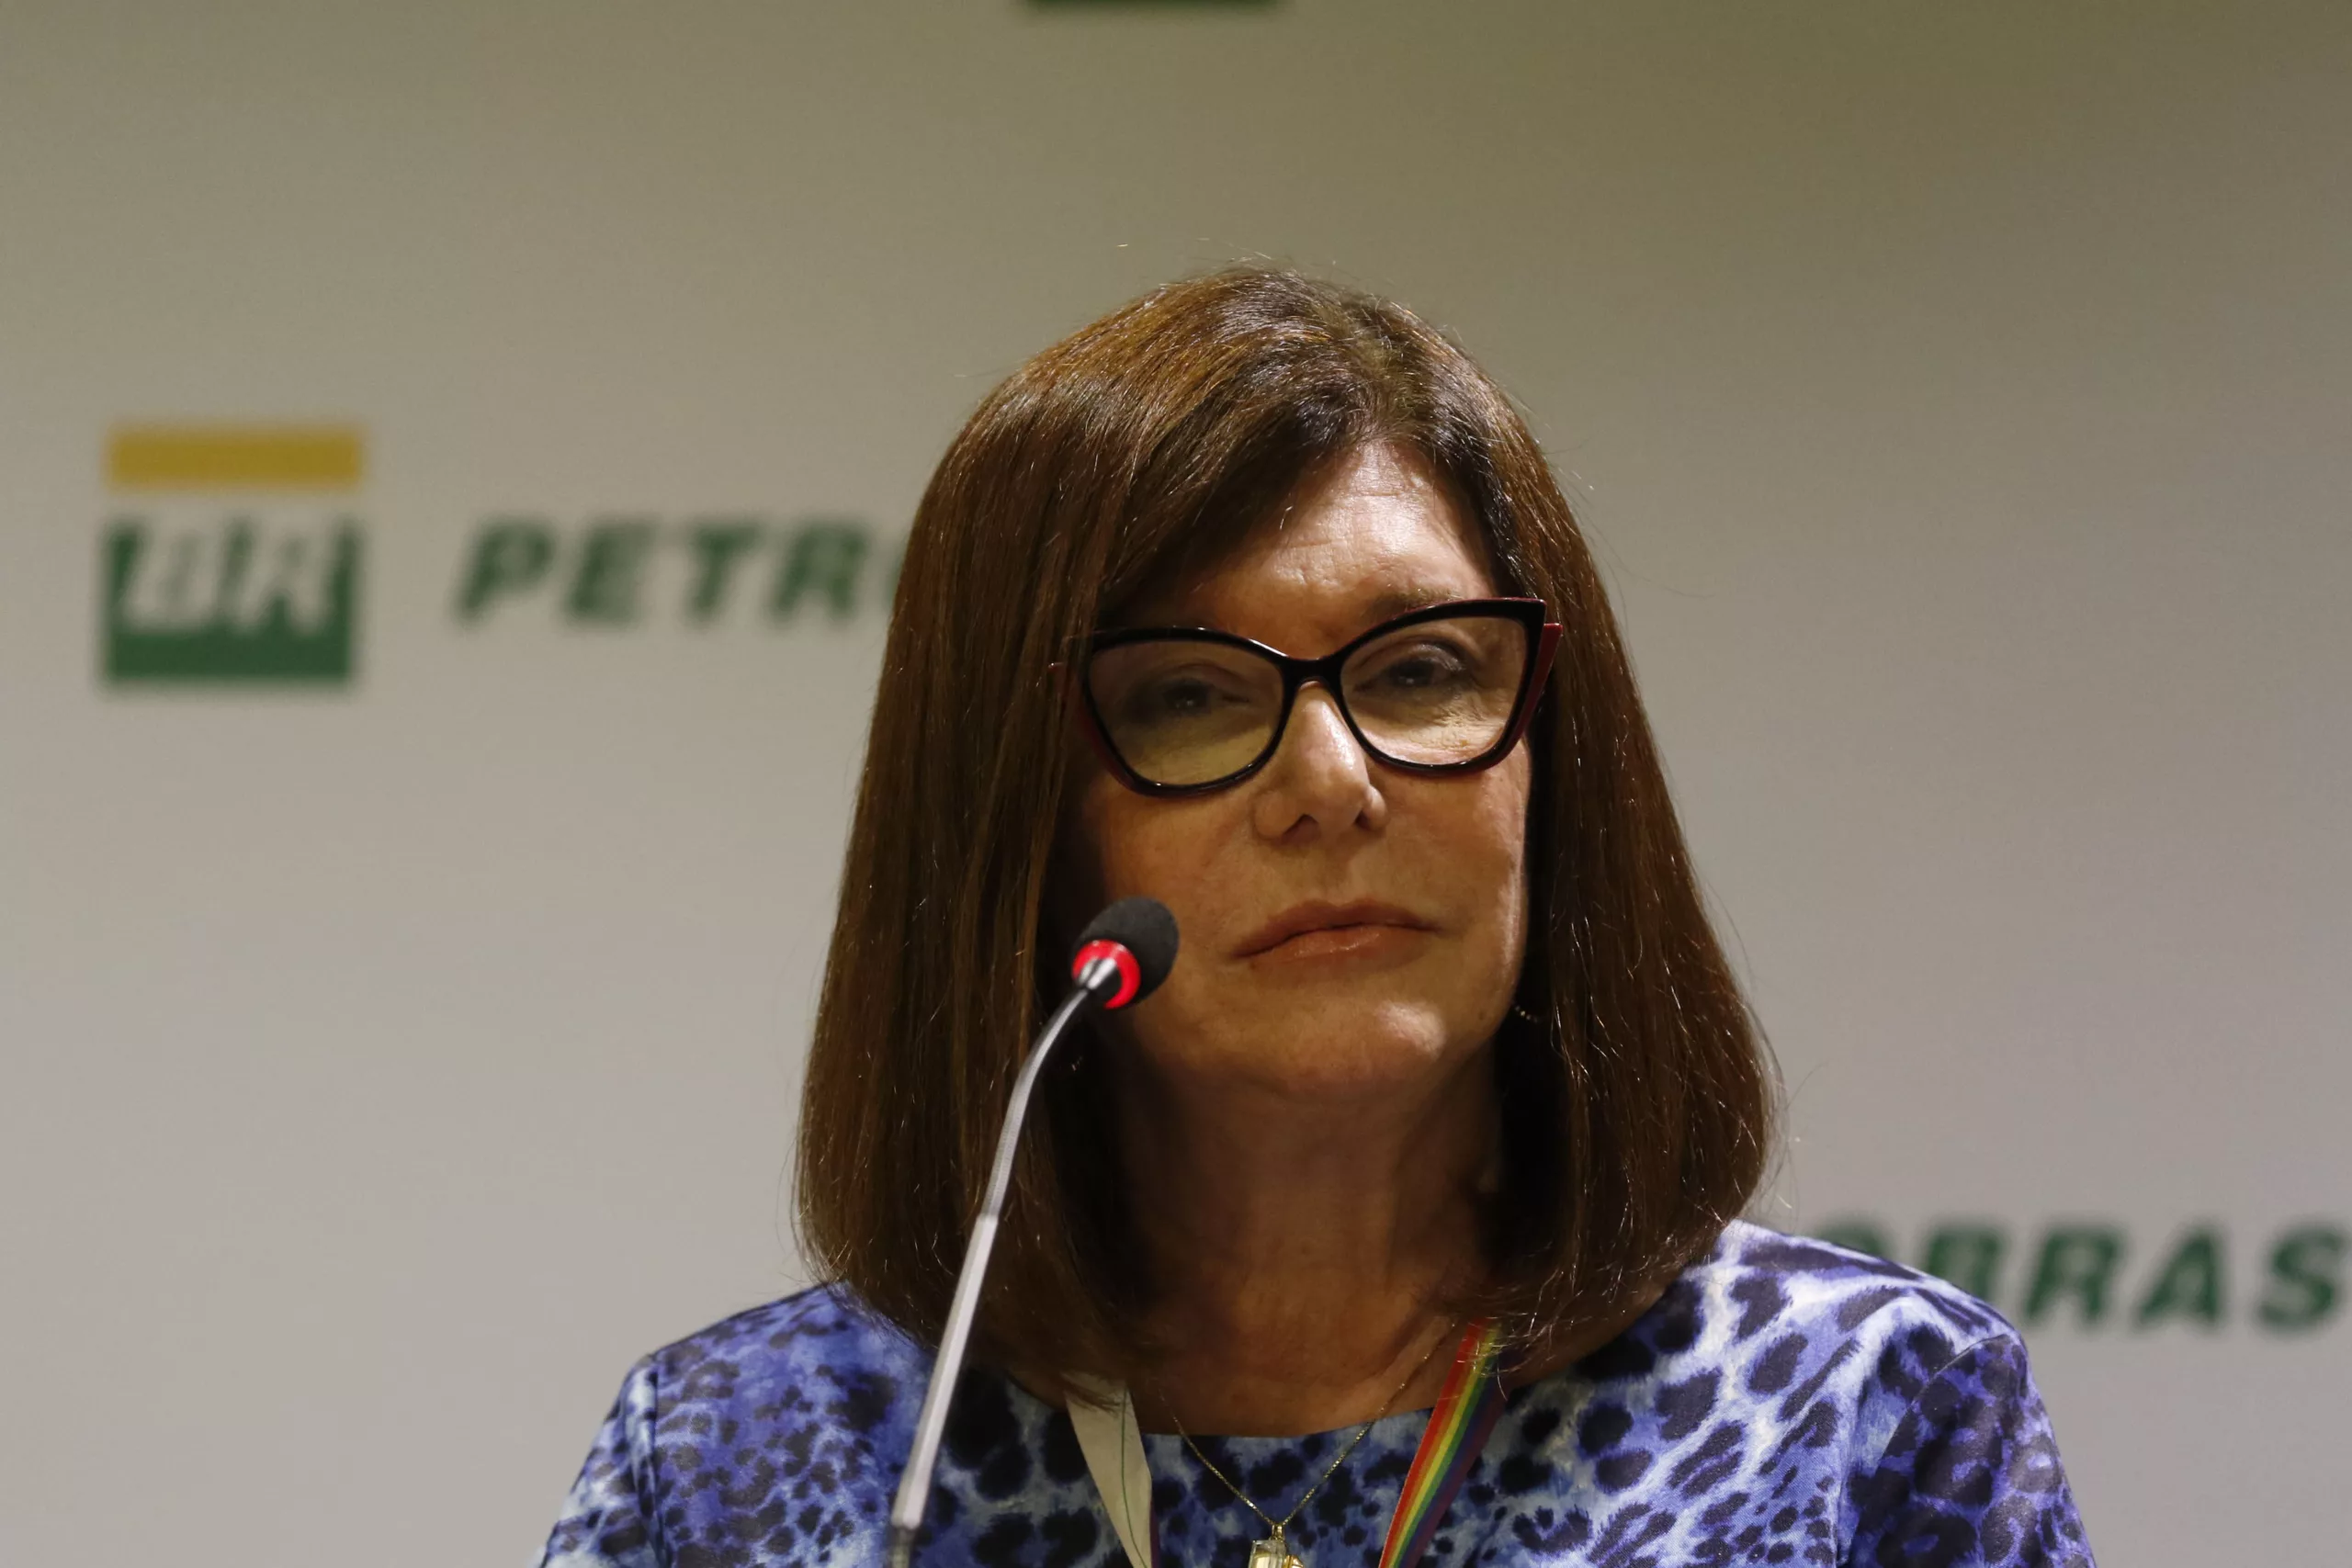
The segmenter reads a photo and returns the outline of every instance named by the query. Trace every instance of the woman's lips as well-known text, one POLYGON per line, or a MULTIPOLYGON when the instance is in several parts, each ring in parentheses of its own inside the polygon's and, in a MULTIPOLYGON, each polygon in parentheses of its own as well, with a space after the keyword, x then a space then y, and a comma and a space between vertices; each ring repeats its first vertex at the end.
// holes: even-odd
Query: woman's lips
POLYGON ((1425 940, 1428 934, 1426 929, 1384 924, 1367 924, 1320 929, 1298 934, 1250 956, 1255 961, 1289 964, 1320 960, 1349 960, 1400 957, 1425 940))
POLYGON ((1430 933, 1431 923, 1399 907, 1373 902, 1337 904, 1312 902, 1289 908, 1245 938, 1235 949, 1236 956, 1246 959, 1266 956, 1299 957, 1369 955, 1400 950, 1430 933))

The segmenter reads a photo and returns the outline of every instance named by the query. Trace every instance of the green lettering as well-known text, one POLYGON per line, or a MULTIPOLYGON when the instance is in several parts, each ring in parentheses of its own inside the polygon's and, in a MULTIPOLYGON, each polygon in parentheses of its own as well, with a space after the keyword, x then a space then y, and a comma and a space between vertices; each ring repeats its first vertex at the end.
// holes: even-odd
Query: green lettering
POLYGON ((143 519, 125 517, 113 525, 108 603, 112 619, 126 631, 141 637, 191 633, 213 622, 222 595, 227 551, 226 529, 180 529, 166 538, 143 519))
POLYGON ((758 521, 752 519, 708 518, 691 525, 687 536, 695 558, 695 574, 687 606, 688 618, 697 624, 707 624, 721 611, 735 569, 744 555, 757 544, 762 531, 758 521))
POLYGON ((1814 1234, 1819 1240, 1883 1258, 1893 1258, 1893 1250, 1883 1229, 1875 1220, 1865 1217, 1844 1217, 1815 1227, 1814 1234))
POLYGON ((2168 1317, 2188 1317, 2209 1329, 2219 1328, 2222 1316, 2225 1268, 2223 1238, 2216 1227, 2203 1226, 2188 1231, 2174 1249, 2135 1310, 2135 1325, 2143 1330, 2168 1317))
POLYGON ((230 607, 235 604, 252 570, 256 553, 255 526, 252 516, 241 514, 229 518, 225 524, 223 553, 210 618, 212 625, 223 626, 234 624, 230 607))
POLYGON ((457 611, 459 620, 469 622, 480 619, 493 600, 522 592, 537 584, 545 575, 555 553, 552 532, 547 524, 535 518, 495 518, 481 525, 458 593, 457 611))
POLYGON ((845 618, 854 610, 856 580, 869 548, 869 536, 864 525, 849 520, 813 520, 801 525, 790 541, 769 603, 772 615, 779 620, 791 617, 804 596, 814 592, 828 600, 834 619, 845 618))
POLYGON ((623 626, 637 620, 645 565, 654 539, 654 524, 650 519, 623 518, 597 522, 587 530, 581 558, 566 600, 566 613, 572 621, 623 626))
POLYGON ((2061 1301, 2070 1296, 2079 1301, 2083 1326, 2098 1326, 2105 1317, 2109 1290, 2123 1253, 2122 1233, 2109 1226, 2054 1226, 2045 1235, 2028 1296, 2025 1314, 2029 1325, 2041 1323, 2061 1301))
POLYGON ((1938 1225, 1930 1234, 1925 1252, 1924 1270, 1942 1279, 1983 1301, 1994 1301, 2007 1240, 2002 1230, 1989 1224, 1950 1223, 1938 1225))
POLYGON ((2334 1315, 2340 1299, 2340 1277, 2347 1240, 2343 1228, 2315 1223, 2291 1229, 2280 1235, 2269 1258, 2269 1287, 2257 1307, 2257 1317, 2267 1329, 2280 1333, 2306 1332, 2321 1325, 2334 1315))

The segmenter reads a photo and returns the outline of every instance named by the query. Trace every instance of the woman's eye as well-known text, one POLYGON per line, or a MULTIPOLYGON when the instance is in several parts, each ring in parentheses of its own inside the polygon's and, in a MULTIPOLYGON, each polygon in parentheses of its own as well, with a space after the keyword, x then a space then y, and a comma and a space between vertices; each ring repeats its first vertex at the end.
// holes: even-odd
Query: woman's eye
POLYGON ((1380 682, 1394 687, 1420 688, 1459 681, 1471 669, 1468 660, 1453 649, 1434 645, 1401 651, 1384 663, 1376 677, 1380 682))
POLYGON ((1209 716, 1245 699, 1230 689, 1227 683, 1205 673, 1169 673, 1138 683, 1119 705, 1134 722, 1165 722, 1195 719, 1209 716))
POLYGON ((1181 716, 1204 712, 1216 703, 1219 694, 1206 682, 1198 679, 1164 682, 1154 694, 1153 706, 1167 714, 1181 716))

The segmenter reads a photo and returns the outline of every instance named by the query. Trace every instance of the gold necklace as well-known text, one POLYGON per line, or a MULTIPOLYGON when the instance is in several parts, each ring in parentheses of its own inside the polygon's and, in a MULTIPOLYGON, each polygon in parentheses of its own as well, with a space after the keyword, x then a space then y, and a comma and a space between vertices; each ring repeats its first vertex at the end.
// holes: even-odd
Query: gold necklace
POLYGON ((1270 1529, 1270 1536, 1252 1544, 1248 1568, 1305 1568, 1300 1559, 1288 1550, 1285 1529, 1320 1489, 1345 1462, 1377 1421, 1385 1417, 1426 1367, 1439 1347, 1446 1343, 1461 1325, 1457 1318, 1437 1337, 1376 1415, 1361 1427, 1325 1470, 1279 1521, 1272 1518, 1206 1455, 1184 1427, 1170 1404, 1167 1410, 1183 1441, 1203 1465, 1270 1529))

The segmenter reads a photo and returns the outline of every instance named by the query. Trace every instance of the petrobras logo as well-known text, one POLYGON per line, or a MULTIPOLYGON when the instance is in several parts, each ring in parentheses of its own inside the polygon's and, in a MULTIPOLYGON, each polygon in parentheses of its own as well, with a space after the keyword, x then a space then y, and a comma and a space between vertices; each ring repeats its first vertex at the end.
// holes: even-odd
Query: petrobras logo
POLYGON ((2146 1335, 2185 1331, 2208 1335, 2238 1327, 2267 1337, 2300 1337, 2326 1329, 2340 1318, 2352 1235, 2338 1220, 2311 1217, 2249 1230, 2211 1220, 2192 1220, 2157 1234, 2139 1233, 2120 1219, 2075 1217, 2024 1224, 1990 1217, 1938 1219, 1916 1228, 1916 1245, 1905 1246, 1905 1230, 1871 1215, 1849 1215, 1809 1227, 1813 1235, 1938 1275, 1996 1308, 2028 1330, 2146 1335))
POLYGON ((524 619, 579 629, 622 629, 662 625, 696 628, 754 623, 775 628, 848 622, 864 614, 888 615, 902 543, 882 538, 860 517, 831 513, 781 518, 752 513, 707 515, 606 514, 573 519, 519 513, 484 518, 475 530, 456 574, 451 611, 460 626, 472 626, 524 619))
POLYGON ((351 507, 364 475, 364 437, 348 425, 174 425, 120 426, 107 444, 107 479, 119 502, 101 540, 102 678, 110 685, 207 684, 344 687, 354 676, 363 548, 361 525, 351 507))

